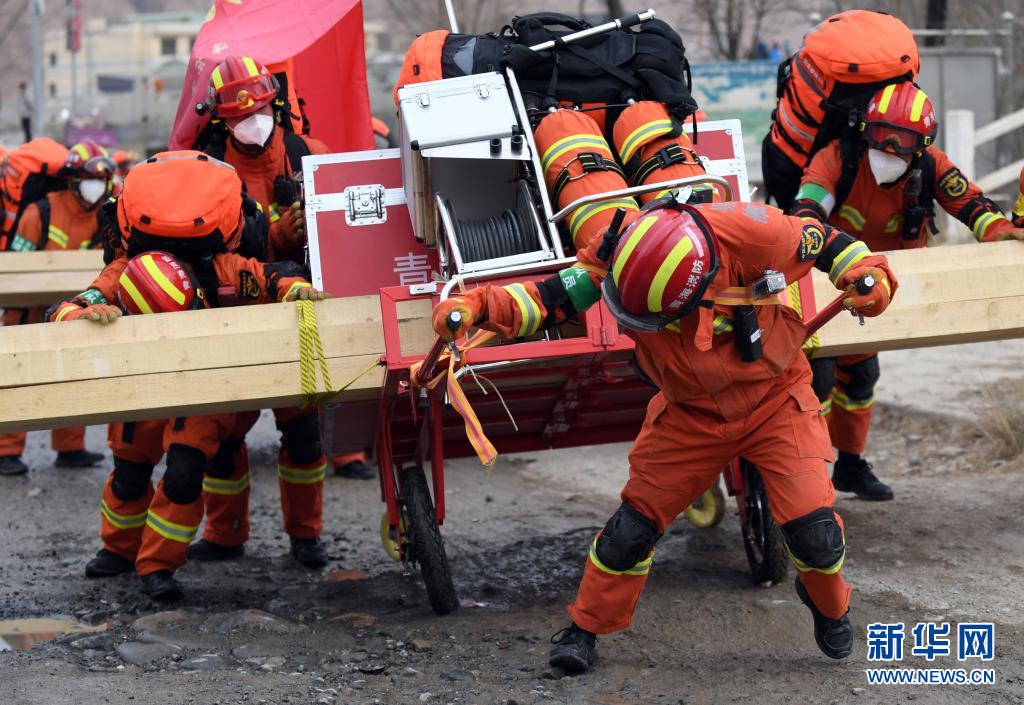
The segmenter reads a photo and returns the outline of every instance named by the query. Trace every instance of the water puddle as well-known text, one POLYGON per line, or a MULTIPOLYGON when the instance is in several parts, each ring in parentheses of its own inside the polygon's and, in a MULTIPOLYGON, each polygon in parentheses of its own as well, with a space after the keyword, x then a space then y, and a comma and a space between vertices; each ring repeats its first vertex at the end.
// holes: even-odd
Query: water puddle
POLYGON ((0 620, 0 651, 29 649, 38 644, 52 640, 64 634, 76 632, 100 632, 106 630, 106 624, 95 626, 81 623, 69 618, 29 618, 12 620, 0 620))

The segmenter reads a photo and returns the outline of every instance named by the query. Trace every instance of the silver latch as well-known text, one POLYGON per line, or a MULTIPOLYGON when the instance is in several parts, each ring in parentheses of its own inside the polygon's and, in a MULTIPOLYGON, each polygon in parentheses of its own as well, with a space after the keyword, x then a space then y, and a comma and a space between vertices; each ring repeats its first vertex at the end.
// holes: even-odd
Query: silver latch
POLYGON ((428 107, 431 103, 429 94, 424 92, 417 94, 417 100, 421 107, 428 107))
POLYGON ((346 188, 342 194, 346 204, 345 213, 346 224, 350 226, 358 226, 379 224, 387 222, 387 208, 385 202, 385 186, 378 184, 351 186, 346 188))
POLYGON ((490 96, 490 87, 486 84, 476 84, 475 89, 477 94, 480 98, 485 99, 490 96))

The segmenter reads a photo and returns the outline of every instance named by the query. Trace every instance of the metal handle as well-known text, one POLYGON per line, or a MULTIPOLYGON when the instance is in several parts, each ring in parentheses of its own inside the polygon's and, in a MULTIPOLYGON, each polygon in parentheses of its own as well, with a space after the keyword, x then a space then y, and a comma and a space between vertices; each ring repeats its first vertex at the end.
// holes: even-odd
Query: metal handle
MULTIPOLYGON (((840 311, 844 310, 843 303, 849 294, 843 293, 831 302, 811 319, 806 325, 806 339, 810 338, 822 327, 836 316, 840 311)), ((855 283, 855 287, 859 295, 865 295, 871 292, 876 283, 874 277, 870 275, 866 275, 855 283)), ((861 323, 863 326, 863 316, 861 316, 861 323)))
POLYGON ((428 352, 424 359, 413 380, 413 384, 418 387, 423 387, 429 382, 433 369, 444 350, 447 344, 444 340, 438 337, 428 352))
POLYGON ((588 195, 575 200, 550 217, 549 222, 558 222, 581 206, 613 198, 640 195, 651 192, 676 188, 693 185, 705 185, 720 186, 725 189, 725 200, 730 201, 734 198, 732 188, 726 179, 717 175, 705 174, 705 175, 685 177, 668 181, 660 182, 606 192, 588 195))
POLYGON ((652 8, 642 12, 636 13, 587 29, 566 35, 557 40, 546 41, 529 47, 532 51, 537 52, 549 50, 557 45, 568 44, 593 36, 620 29, 631 27, 654 18, 656 13, 652 8))

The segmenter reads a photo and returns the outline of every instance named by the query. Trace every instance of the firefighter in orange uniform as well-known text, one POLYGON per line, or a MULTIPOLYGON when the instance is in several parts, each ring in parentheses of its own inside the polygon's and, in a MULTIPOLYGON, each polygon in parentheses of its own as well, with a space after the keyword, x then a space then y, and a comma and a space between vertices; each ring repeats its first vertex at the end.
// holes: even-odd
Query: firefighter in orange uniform
MULTIPOLYGON (((94 283, 89 296, 80 296, 52 307, 48 319, 55 321, 86 319, 104 323, 115 321, 122 309, 135 314, 215 306, 253 304, 302 298, 323 298, 303 279, 301 268, 292 263, 266 264, 234 254, 248 225, 241 199, 241 184, 232 168, 198 153, 185 151, 159 154, 132 172, 117 203, 117 223, 122 249, 94 283), (169 213, 166 219, 152 214, 160 199, 156 187, 174 185, 178 206, 185 200, 209 199, 213 215, 181 225, 174 220, 180 213, 169 213), (156 248, 176 249, 192 255, 189 265, 156 248)), ((109 439, 116 463, 105 487, 101 504, 103 548, 85 569, 89 577, 104 577, 136 569, 145 593, 157 599, 171 599, 182 592, 172 573, 186 561, 186 552, 203 516, 203 492, 220 491, 242 503, 233 516, 225 514, 237 506, 233 503, 217 509, 219 519, 246 540, 248 533, 248 463, 243 438, 257 414, 222 414, 112 426, 109 439), (168 469, 154 493, 151 483, 153 467, 166 452, 168 469)), ((189 212, 206 212, 199 208, 184 208, 189 212)))
MULTIPOLYGON (((1000 210, 933 143, 938 127, 934 109, 926 94, 910 81, 885 87, 874 96, 861 123, 861 139, 833 141, 816 154, 804 173, 791 214, 819 219, 854 234, 877 251, 925 247, 935 202, 970 228, 979 243, 1015 237, 1013 226, 1000 210)), ((875 476, 872 466, 861 456, 866 446, 874 401, 874 389, 881 373, 877 353, 812 360, 814 387, 828 419, 832 442, 839 452, 832 478, 836 490, 855 493, 861 500, 892 500, 894 491, 875 476)))
POLYGON ((828 657, 843 658, 852 650, 853 631, 847 614, 850 592, 841 574, 845 551, 842 522, 833 509, 834 495, 825 467, 832 456, 825 422, 819 415, 808 362, 800 352, 806 330, 800 318, 774 295, 759 295, 757 285, 771 269, 794 282, 816 265, 843 291, 869 273, 879 282, 868 295, 851 294, 846 306, 871 317, 884 311, 897 284, 883 257, 872 254, 865 244, 833 227, 788 216, 767 205, 734 202, 688 206, 659 200, 640 213, 617 240, 614 234, 599 242, 579 243, 576 265, 542 281, 475 288, 439 304, 434 311, 434 330, 448 339, 453 310, 462 314, 457 338, 474 324, 507 337, 525 336, 562 322, 603 298, 635 343, 639 364, 661 390, 650 402, 645 423, 630 453, 629 479, 622 492, 622 504, 593 541, 575 603, 569 607, 570 626, 555 636, 549 662, 570 671, 587 671, 596 654, 596 636, 627 628, 651 567, 656 542, 679 513, 701 495, 737 454, 756 462, 764 477, 775 519, 782 527, 791 556, 799 571, 795 590, 812 613, 817 644, 828 657))
MULTIPOLYGON (((41 250, 56 251, 88 249, 99 245, 97 234, 97 208, 110 194, 115 165, 103 148, 91 140, 73 146, 59 174, 68 179, 68 189, 53 192, 27 208, 9 245, 10 250, 20 252, 41 250)), ((52 445, 57 454, 55 465, 59 467, 91 467, 102 461, 103 455, 85 450, 85 428, 76 427, 52 430, 52 445)), ((26 443, 26 433, 0 434, 0 475, 23 474, 28 468, 21 459, 26 443)), ((2 320, 5 326, 42 322, 47 307, 5 309, 2 320)))
POLYGON ((1019 193, 1012 210, 1012 221, 1015 228, 1024 228, 1024 169, 1022 169, 1020 177, 1019 189, 1019 193))

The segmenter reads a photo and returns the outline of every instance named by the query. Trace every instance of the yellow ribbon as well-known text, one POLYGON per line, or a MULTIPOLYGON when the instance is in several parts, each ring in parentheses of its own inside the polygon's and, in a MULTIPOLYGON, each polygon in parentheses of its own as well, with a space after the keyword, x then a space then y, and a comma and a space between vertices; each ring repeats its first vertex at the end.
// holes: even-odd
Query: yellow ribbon
POLYGON ((377 367, 383 363, 379 360, 375 360, 365 369, 337 390, 332 390, 332 383, 319 329, 314 302, 307 300, 296 300, 296 307, 298 314, 300 385, 302 398, 301 407, 318 406, 326 403, 377 367), (323 381, 324 391, 319 391, 317 369, 323 381))
MULTIPOLYGON (((451 404, 463 419, 467 438, 476 452, 479 459, 484 466, 489 466, 494 463, 498 455, 496 450, 484 433, 482 426, 456 376, 456 361, 450 350, 445 352, 439 357, 438 362, 448 359, 448 367, 429 380, 423 386, 428 389, 433 389, 447 376, 446 389, 451 404)), ((464 358, 465 352, 495 338, 495 333, 480 331, 466 342, 463 346, 459 346, 460 358, 464 358)), ((410 368, 410 377, 414 382, 423 362, 419 361, 410 368)))

